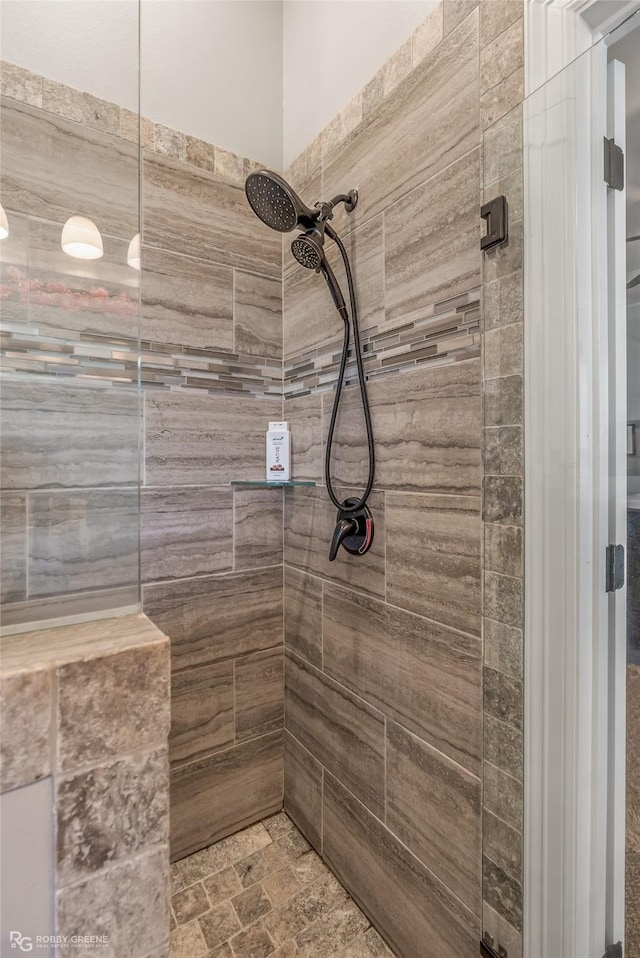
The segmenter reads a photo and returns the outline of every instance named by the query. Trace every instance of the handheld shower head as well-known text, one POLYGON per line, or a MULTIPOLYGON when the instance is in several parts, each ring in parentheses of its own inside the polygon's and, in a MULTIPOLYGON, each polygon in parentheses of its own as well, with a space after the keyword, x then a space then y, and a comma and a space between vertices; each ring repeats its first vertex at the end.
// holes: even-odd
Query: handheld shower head
POLYGON ((331 227, 324 221, 299 235, 291 242, 291 250, 298 263, 304 267, 322 273, 325 279, 335 306, 344 321, 348 323, 348 313, 343 296, 336 278, 325 256, 324 245, 325 231, 333 235, 331 227))
POLYGON ((269 227, 280 232, 289 232, 298 227, 306 229, 312 226, 317 219, 318 213, 306 206, 287 182, 276 173, 266 170, 252 172, 247 178, 245 184, 245 193, 254 213, 269 227))

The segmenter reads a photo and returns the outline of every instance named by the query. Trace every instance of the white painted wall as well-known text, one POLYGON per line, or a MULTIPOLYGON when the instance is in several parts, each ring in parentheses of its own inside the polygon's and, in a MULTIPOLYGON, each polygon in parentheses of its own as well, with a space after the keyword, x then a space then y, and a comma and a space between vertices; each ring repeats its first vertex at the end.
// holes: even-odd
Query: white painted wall
MULTIPOLYGON (((436 4, 436 0, 141 0, 141 112, 155 120, 278 168, 295 157, 368 80, 436 4)), ((138 0, 2 0, 0 7, 0 55, 11 62, 132 109, 137 109, 138 0)))
POLYGON ((283 55, 284 121, 283 159, 285 167, 307 146, 332 118, 375 73, 436 5, 437 0, 285 0, 283 26, 284 32, 283 55))

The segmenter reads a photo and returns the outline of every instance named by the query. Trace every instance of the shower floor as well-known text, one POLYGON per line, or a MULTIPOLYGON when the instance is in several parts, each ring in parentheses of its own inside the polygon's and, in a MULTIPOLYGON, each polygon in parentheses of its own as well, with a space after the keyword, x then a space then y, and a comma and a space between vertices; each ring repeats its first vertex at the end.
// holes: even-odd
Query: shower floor
POLYGON ((393 954, 352 899, 286 815, 280 813, 171 865, 171 958, 322 958, 393 958, 393 954))

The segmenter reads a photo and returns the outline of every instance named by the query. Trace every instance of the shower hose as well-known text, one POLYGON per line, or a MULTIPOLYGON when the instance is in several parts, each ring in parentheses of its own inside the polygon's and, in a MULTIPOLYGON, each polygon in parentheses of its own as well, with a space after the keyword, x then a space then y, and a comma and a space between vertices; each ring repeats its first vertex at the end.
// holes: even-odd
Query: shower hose
POLYGON ((325 482, 330 499, 336 507, 346 514, 358 512, 368 500, 373 486, 375 469, 375 453, 372 424, 361 350, 358 310, 353 277, 348 255, 344 245, 337 233, 327 224, 326 233, 337 245, 343 261, 348 284, 356 363, 367 438, 368 454, 368 477, 364 493, 358 500, 347 505, 336 496, 331 479, 331 456, 335 427, 344 384, 350 343, 350 329, 348 319, 344 319, 344 335, 339 373, 328 432, 325 456, 325 482))

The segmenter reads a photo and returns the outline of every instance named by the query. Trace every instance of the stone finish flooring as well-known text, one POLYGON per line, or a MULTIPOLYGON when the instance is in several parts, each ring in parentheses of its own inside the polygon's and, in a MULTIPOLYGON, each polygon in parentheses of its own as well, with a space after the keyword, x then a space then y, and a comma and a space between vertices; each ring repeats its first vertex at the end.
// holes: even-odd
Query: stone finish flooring
POLYGON ((393 958, 393 954, 352 899, 287 816, 280 813, 171 865, 171 958, 312 958, 393 958))

